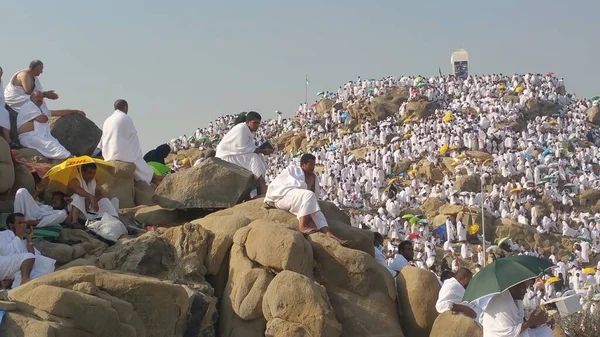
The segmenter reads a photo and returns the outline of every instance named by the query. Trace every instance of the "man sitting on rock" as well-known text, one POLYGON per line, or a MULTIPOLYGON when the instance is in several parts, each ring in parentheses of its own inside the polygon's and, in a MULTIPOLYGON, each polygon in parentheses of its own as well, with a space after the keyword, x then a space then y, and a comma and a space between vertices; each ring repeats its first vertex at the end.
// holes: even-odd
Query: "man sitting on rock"
POLYGON ((273 153, 273 149, 269 148, 258 148, 255 143, 253 133, 257 131, 261 122, 261 116, 257 113, 252 111, 247 114, 245 123, 240 123, 236 125, 226 134, 218 145, 216 151, 216 157, 251 171, 259 183, 258 194, 261 195, 267 192, 267 186, 264 178, 267 171, 266 164, 264 160, 259 154, 269 155, 273 153))
POLYGON ((23 214, 19 213, 13 213, 8 216, 6 224, 10 230, 5 230, 0 233, 0 278, 3 286, 8 285, 12 279, 12 289, 27 282, 31 279, 45 275, 54 271, 56 261, 42 255, 34 248, 32 240, 33 230, 29 229, 23 214))
MULTIPOLYGON (((13 75, 5 90, 6 104, 16 112, 19 113, 22 106, 29 102, 29 99, 34 90, 40 91, 43 94, 43 98, 54 100, 58 99, 58 95, 53 91, 55 90, 44 91, 39 80, 39 76, 43 73, 44 64, 39 60, 33 60, 27 69, 22 70, 13 75)), ((42 103, 41 107, 46 115, 49 110, 45 103, 42 103)))
POLYGON ((51 206, 40 203, 36 201, 39 195, 44 189, 41 184, 37 184, 35 193, 33 197, 25 188, 21 188, 15 193, 14 209, 16 213, 24 214, 25 220, 28 226, 40 228, 61 224, 67 219, 67 211, 61 208, 65 205, 54 205, 55 201, 53 197, 53 205, 51 206))
POLYGON ((304 154, 301 158, 300 162, 301 166, 290 165, 279 174, 268 187, 266 194, 265 201, 268 205, 272 205, 279 209, 288 211, 297 216, 299 220, 299 230, 303 233, 307 235, 318 232, 322 232, 344 245, 350 244, 348 241, 337 238, 331 231, 328 226, 325 216, 321 211, 318 203, 319 187, 318 179, 314 171, 316 158, 311 154, 304 154))
POLYGON ((158 184, 162 181, 163 177, 155 175, 152 169, 143 158, 143 154, 135 126, 130 116, 128 116, 128 103, 124 100, 120 99, 114 102, 114 113, 105 120, 103 127, 103 134, 99 146, 101 150, 103 158, 108 161, 120 161, 135 164, 136 168, 135 173, 135 180, 158 184))
POLYGON ((52 136, 50 127, 48 123, 50 117, 60 117, 78 113, 85 116, 84 112, 77 110, 66 109, 62 110, 49 110, 43 106, 44 102, 44 97, 42 91, 34 90, 31 95, 31 99, 21 106, 17 118, 17 131, 19 136, 19 140, 22 146, 32 148, 37 150, 46 158, 58 160, 63 160, 71 156, 71 153, 62 146, 57 139, 52 136))
POLYGON ((73 224, 77 224, 79 218, 90 220, 102 218, 103 214, 108 214, 114 217, 118 217, 117 209, 109 199, 103 196, 106 194, 103 188, 96 181, 95 177, 97 168, 95 164, 91 163, 82 165, 78 170, 78 176, 70 181, 68 185, 68 192, 72 193, 71 210, 69 223, 73 224))
POLYGON ((404 267, 408 266, 410 262, 414 260, 414 250, 412 241, 407 240, 401 242, 398 247, 398 253, 392 262, 389 266, 390 271, 392 271, 395 278, 399 274, 404 267))
POLYGON ((436 309, 440 314, 449 310, 454 312, 461 313, 471 318, 475 319, 477 316, 476 312, 469 306, 463 303, 462 297, 463 298, 465 290, 473 275, 469 269, 461 268, 455 273, 455 276, 444 281, 439 293, 436 305, 436 309))

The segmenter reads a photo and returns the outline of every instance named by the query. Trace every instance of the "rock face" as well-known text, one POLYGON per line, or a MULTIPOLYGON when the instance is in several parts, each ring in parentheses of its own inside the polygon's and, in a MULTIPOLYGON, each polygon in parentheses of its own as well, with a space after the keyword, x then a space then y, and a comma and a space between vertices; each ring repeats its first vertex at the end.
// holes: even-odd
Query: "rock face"
POLYGON ((597 107, 599 106, 594 106, 590 108, 589 108, 586 113, 588 122, 589 122, 597 126, 600 126, 600 109, 597 107))
POLYGON ((103 187, 106 191, 109 197, 117 197, 119 200, 119 204, 120 208, 130 208, 135 206, 134 198, 135 194, 134 181, 135 164, 118 161, 109 161, 114 167, 113 180, 104 184, 103 187))
POLYGON ((9 292, 9 299, 18 302, 16 311, 7 313, 0 328, 0 336, 28 336, 43 337, 66 336, 107 336, 137 337, 142 336, 187 336, 186 332, 195 328, 190 312, 193 302, 189 292, 184 286, 167 283, 152 278, 112 273, 93 267, 75 267, 56 272, 34 280, 9 292))
POLYGON ((77 229, 63 229, 55 242, 51 242, 44 240, 38 240, 34 241, 34 246, 45 256, 55 259, 57 266, 64 265, 74 260, 86 257, 90 257, 95 255, 99 255, 103 250, 107 248, 107 244, 93 237, 85 231, 77 229))
POLYGON ((549 101, 539 100, 534 98, 528 100, 525 104, 525 106, 522 112, 526 120, 532 120, 539 116, 550 116, 554 115, 558 113, 558 105, 549 101))
POLYGON ((164 208, 224 208, 231 207, 242 201, 249 193, 256 183, 252 173, 245 169, 217 158, 211 158, 204 161, 199 165, 167 176, 155 191, 154 201, 164 208))
POLYGON ((397 114, 402 103, 407 102, 409 95, 409 90, 405 87, 400 87, 396 88, 391 88, 384 94, 379 96, 372 102, 362 105, 354 105, 350 106, 344 105, 344 107, 350 114, 353 120, 357 121, 360 124, 367 121, 373 122, 382 120, 394 114, 397 114))
POLYGON ((554 253, 559 260, 565 258, 569 252, 573 251, 573 246, 576 240, 552 234, 541 234, 537 233, 534 227, 527 225, 523 225, 513 220, 502 218, 496 221, 496 225, 495 234, 498 239, 506 237, 510 237, 512 241, 527 248, 532 248, 539 249, 547 256, 554 253))
POLYGON ((439 315, 435 321, 429 337, 483 337, 483 331, 480 325, 472 319, 466 316, 447 311, 439 315))
POLYGON ((405 111, 403 118, 409 118, 415 120, 424 119, 430 117, 434 112, 434 111, 440 107, 437 103, 425 101, 418 101, 414 102, 410 102, 406 104, 405 111))
POLYGON ((15 181, 15 174, 13 161, 11 155, 10 147, 8 143, 3 139, 5 138, 0 137, 0 193, 7 192, 13 185, 15 181))
POLYGON ((399 300, 402 314, 403 326, 407 336, 416 337, 429 337, 431 331, 438 314, 435 307, 440 287, 437 277, 429 271, 414 267, 406 266, 396 278, 399 300))
POLYGON ((459 192, 473 192, 477 193, 481 191, 481 182, 479 176, 462 176, 457 178, 454 185, 455 190, 459 192))
POLYGON ((95 123, 85 117, 78 114, 71 115, 58 118, 52 125, 52 135, 68 150, 75 156, 91 155, 97 147, 102 135, 102 131, 95 125, 95 123))

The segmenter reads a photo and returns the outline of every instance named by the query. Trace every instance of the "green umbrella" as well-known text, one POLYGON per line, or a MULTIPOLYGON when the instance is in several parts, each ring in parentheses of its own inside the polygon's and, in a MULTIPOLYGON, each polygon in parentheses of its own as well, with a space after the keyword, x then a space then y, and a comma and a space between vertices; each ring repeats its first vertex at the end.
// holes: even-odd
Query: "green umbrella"
POLYGON ((588 238, 583 236, 580 236, 576 238, 579 239, 577 240, 584 241, 590 243, 592 242, 592 240, 588 238))
POLYGON ((161 163, 155 162, 147 162, 148 166, 150 166, 155 174, 161 176, 171 171, 171 169, 167 166, 161 163))
POLYGON ((556 177, 552 175, 546 175, 548 176, 544 176, 543 179, 544 180, 552 180, 556 179, 556 177))
POLYGON ((509 240, 509 237, 506 237, 499 239, 497 243, 499 245, 501 245, 508 240, 509 240))
POLYGON ((416 215, 410 214, 404 214, 406 215, 402 216, 402 219, 410 219, 414 217, 416 215))
POLYGON ((418 216, 415 216, 409 219, 409 223, 414 224, 418 222, 420 222, 418 221, 422 219, 418 216))
POLYGON ((589 100, 593 101, 600 100, 600 96, 596 96, 594 97, 593 97, 589 100))
POLYGON ((468 286, 464 294, 463 301, 472 302, 487 296, 501 293, 513 286, 525 281, 537 278, 541 274, 549 268, 554 267, 550 261, 531 256, 522 255, 520 256, 511 256, 504 258, 500 258, 484 268, 473 277, 468 286))

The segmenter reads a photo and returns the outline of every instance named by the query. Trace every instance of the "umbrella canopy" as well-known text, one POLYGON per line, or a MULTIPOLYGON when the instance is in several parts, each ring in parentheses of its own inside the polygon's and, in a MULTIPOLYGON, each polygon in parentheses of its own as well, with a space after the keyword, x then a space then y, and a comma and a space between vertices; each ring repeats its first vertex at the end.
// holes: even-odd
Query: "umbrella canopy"
POLYGON ((430 224, 430 221, 426 219, 421 219, 417 222, 420 224, 430 224))
POLYGON ((583 273, 587 274, 588 275, 594 275, 596 273, 596 269, 592 267, 588 267, 583 269, 583 273))
POLYGON ((505 237, 498 240, 498 246, 502 245, 504 243, 510 239, 509 237, 505 237))
POLYGON ((591 243, 592 241, 592 240, 584 236, 581 236, 577 237, 578 240, 587 242, 591 243))
POLYGON ((542 273, 549 268, 554 267, 550 261, 531 256, 522 255, 520 256, 512 256, 504 258, 500 258, 484 268, 473 277, 464 294, 463 301, 472 302, 489 295, 500 294, 513 286, 525 281, 537 278, 542 273))
POLYGON ((600 100, 600 96, 596 96, 594 97, 593 97, 589 100, 593 101, 600 100))
POLYGON ((390 179, 388 182, 388 185, 395 183, 397 180, 397 178, 392 178, 394 179, 390 179))
POLYGON ((480 226, 478 224, 474 224, 470 226, 468 230, 468 235, 474 235, 478 233, 480 226))
POLYGON ((556 277, 550 277, 546 282, 546 284, 550 284, 560 281, 560 278, 556 277))
POLYGON ((406 214, 402 216, 402 219, 410 219, 414 217, 416 215, 410 214, 406 214))
POLYGON ((408 238, 412 240, 420 238, 420 235, 416 233, 412 233, 408 235, 408 238))
POLYGON ((440 149, 439 152, 441 154, 445 154, 448 150, 448 144, 443 144, 440 149))
POLYGON ((523 188, 521 187, 517 187, 519 188, 514 188, 509 191, 512 193, 518 193, 523 191, 523 188))
POLYGON ((57 165, 51 168, 43 178, 49 178, 49 180, 58 183, 65 190, 71 180, 76 178, 79 174, 79 167, 85 164, 96 164, 97 167, 95 179, 99 184, 103 184, 111 180, 114 168, 113 165, 103 160, 86 156, 81 156, 79 157, 69 158, 57 165))
POLYGON ((166 165, 161 163, 155 162, 148 162, 147 164, 150 166, 156 175, 161 176, 166 174, 170 172, 172 170, 166 165))

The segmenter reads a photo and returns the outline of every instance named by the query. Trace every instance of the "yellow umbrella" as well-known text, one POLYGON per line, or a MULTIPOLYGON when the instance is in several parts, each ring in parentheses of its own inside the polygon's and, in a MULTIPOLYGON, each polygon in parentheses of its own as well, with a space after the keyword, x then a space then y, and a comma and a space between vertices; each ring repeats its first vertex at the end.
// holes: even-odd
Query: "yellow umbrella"
POLYGON ((507 87, 503 84, 501 84, 497 87, 502 90, 506 88, 507 87))
POLYGON ((474 224, 469 227, 468 232, 469 235, 474 235, 478 233, 480 226, 478 224, 474 224))
POLYGON ((411 123, 412 121, 412 119, 411 118, 407 118, 405 119, 404 119, 403 123, 411 123))
POLYGON ((440 149, 439 152, 441 154, 445 154, 448 150, 449 147, 448 144, 443 144, 440 149))
POLYGON ((416 169, 412 169, 407 172, 407 173, 411 175, 416 174, 417 172, 417 170, 416 169))
POLYGON ((450 150, 456 150, 460 147, 458 146, 454 145, 450 147, 450 150))
POLYGON ((411 137, 413 135, 409 132, 405 133, 407 134, 404 134, 402 139, 405 140, 411 137))
POLYGON ((56 165, 50 169, 44 177, 45 178, 49 178, 50 182, 55 182, 62 186, 61 187, 66 188, 71 180, 76 178, 79 173, 79 167, 85 164, 96 164, 97 168, 95 178, 98 184, 103 184, 111 180, 112 178, 114 166, 111 164, 103 160, 94 158, 87 156, 79 156, 81 157, 69 158, 61 163, 56 165))
POLYGON ((515 92, 518 93, 522 92, 524 89, 522 86, 519 86, 515 88, 515 92))
POLYGON ((460 164, 460 162, 458 161, 456 161, 452 163, 451 166, 454 167, 460 164))
POLYGON ((561 280, 559 279, 561 278, 555 277, 550 277, 547 281, 546 279, 546 284, 550 284, 555 283, 561 280))
POLYGON ((453 117, 451 113, 447 113, 447 114, 443 116, 442 120, 445 122, 449 122, 452 121, 453 117))
POLYGON ((394 179, 389 180, 388 185, 390 185, 397 181, 397 178, 392 178, 394 179))
POLYGON ((517 187, 519 188, 514 188, 509 191, 512 193, 518 193, 523 191, 523 188, 521 187, 517 187))
POLYGON ((595 268, 591 267, 588 267, 583 269, 583 273, 590 275, 594 275, 596 272, 595 268))
POLYGON ((459 155, 459 156, 457 157, 461 159, 466 158, 466 154, 463 153, 459 155))
POLYGON ((487 160, 483 161, 482 165, 484 165, 492 161, 490 160, 492 159, 485 159, 487 160))

